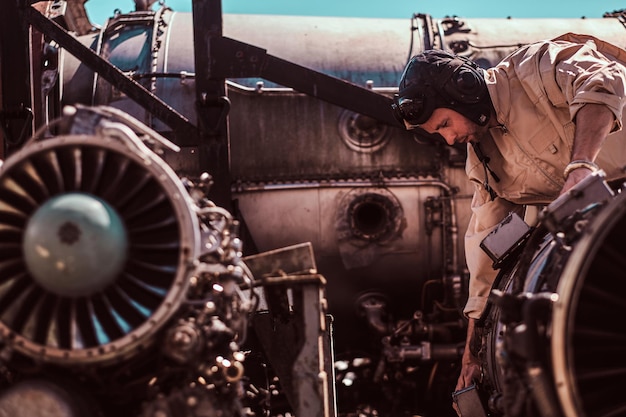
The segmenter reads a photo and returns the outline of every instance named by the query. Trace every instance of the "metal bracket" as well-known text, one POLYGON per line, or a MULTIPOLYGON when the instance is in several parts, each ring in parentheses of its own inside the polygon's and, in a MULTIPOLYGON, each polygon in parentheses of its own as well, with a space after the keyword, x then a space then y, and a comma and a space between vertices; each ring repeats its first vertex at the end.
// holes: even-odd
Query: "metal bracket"
POLYGON ((587 177, 559 197, 547 206, 540 214, 540 219, 550 232, 553 234, 563 231, 567 219, 577 213, 592 209, 603 204, 614 197, 614 193, 605 181, 605 173, 602 171, 597 171, 587 177))
POLYGON ((324 293, 326 282, 324 277, 316 273, 315 263, 310 242, 243 258, 245 263, 250 268, 265 296, 259 308, 267 310, 256 315, 252 322, 262 346, 285 391, 286 396, 296 416, 319 417, 332 417, 336 416, 334 386, 334 374, 330 320, 326 315, 327 305, 324 293))

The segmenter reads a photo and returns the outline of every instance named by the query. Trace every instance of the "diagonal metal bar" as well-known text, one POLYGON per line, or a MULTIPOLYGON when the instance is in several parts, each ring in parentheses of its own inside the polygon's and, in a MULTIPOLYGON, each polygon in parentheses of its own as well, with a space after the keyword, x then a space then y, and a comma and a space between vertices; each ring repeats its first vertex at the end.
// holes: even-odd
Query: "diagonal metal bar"
POLYGON ((374 118, 392 126, 401 126, 395 118, 391 109, 392 102, 391 98, 367 89, 342 80, 298 65, 271 55, 267 55, 265 67, 261 73, 262 77, 289 87, 317 98, 353 111, 374 118))
POLYGON ((211 52, 221 59, 209 62, 212 77, 219 78, 230 78, 261 77, 330 103, 376 119, 392 126, 400 127, 391 110, 393 100, 389 97, 340 79, 296 64, 268 54, 264 49, 226 37, 211 38, 210 46, 211 52))
POLYGON ((56 41, 60 46, 79 59, 92 70, 96 72, 103 78, 169 126, 174 132, 176 143, 180 145, 198 143, 198 135, 197 128, 185 117, 155 95, 148 91, 140 84, 128 77, 120 70, 98 55, 89 48, 85 46, 55 22, 49 19, 32 7, 26 7, 24 15, 29 23, 38 30, 56 41))

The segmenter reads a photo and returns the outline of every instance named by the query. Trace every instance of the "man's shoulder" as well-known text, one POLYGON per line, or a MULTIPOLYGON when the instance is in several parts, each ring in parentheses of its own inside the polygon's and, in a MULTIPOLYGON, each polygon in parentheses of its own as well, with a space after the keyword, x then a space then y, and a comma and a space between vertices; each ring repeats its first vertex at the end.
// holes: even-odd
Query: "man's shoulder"
POLYGON ((622 63, 626 63, 626 50, 614 44, 591 35, 568 32, 551 39, 544 39, 522 46, 503 59, 499 64, 501 66, 515 66, 522 65, 536 61, 546 54, 558 53, 558 51, 575 46, 592 48, 598 51, 612 60, 616 60, 622 63))
POLYGON ((591 35, 587 34, 581 34, 569 32, 552 39, 553 42, 564 42, 576 44, 582 44, 590 46, 595 49, 608 56, 609 58, 617 60, 623 63, 626 63, 626 50, 614 44, 591 35))

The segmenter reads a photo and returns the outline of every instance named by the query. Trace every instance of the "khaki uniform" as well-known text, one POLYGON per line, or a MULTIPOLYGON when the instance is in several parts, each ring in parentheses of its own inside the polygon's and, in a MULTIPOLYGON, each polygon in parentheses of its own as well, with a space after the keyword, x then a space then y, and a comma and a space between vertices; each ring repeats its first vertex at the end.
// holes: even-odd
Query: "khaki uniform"
POLYGON ((484 187, 485 169, 472 148, 468 147, 466 171, 475 188, 472 204, 472 215, 465 238, 467 263, 470 273, 469 297, 464 312, 470 318, 478 318, 483 310, 493 282, 497 274, 492 267, 492 261, 479 246, 480 242, 509 212, 514 211, 523 216, 524 205, 540 205, 549 203, 557 197, 564 183, 563 172, 570 160, 575 128, 573 121, 577 111, 587 103, 605 104, 614 114, 616 122, 595 162, 612 178, 624 176, 626 161, 626 130, 622 130, 622 109, 626 101, 626 66, 626 51, 591 36, 568 34, 554 40, 531 44, 516 51, 484 74, 500 126, 490 129, 491 136, 480 140, 481 151, 490 159, 489 166, 500 179, 499 183, 489 174, 489 184, 498 195, 493 201, 484 187))

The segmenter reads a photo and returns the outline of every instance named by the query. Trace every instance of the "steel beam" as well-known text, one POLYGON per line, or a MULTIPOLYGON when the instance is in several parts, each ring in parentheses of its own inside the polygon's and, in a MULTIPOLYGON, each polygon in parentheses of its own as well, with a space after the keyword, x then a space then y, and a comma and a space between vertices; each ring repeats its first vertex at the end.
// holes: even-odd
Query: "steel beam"
POLYGON ((211 76, 215 78, 232 78, 261 77, 330 103, 376 119, 389 125, 397 127, 401 127, 400 123, 395 119, 391 110, 392 98, 340 79, 296 64, 268 54, 265 49, 260 48, 226 37, 216 37, 211 39, 210 50, 213 56, 220 59, 213 59, 207 62, 211 76))
POLYGON ((200 166, 212 175, 214 181, 208 196, 217 204, 232 212, 231 181, 228 124, 227 116, 230 109, 230 102, 226 93, 226 82, 225 77, 217 76, 209 70, 213 62, 218 61, 222 58, 214 52, 211 47, 213 40, 222 38, 223 26, 221 0, 193 0, 192 7, 194 32, 194 52, 196 79, 196 104, 198 125, 200 132, 200 166))

